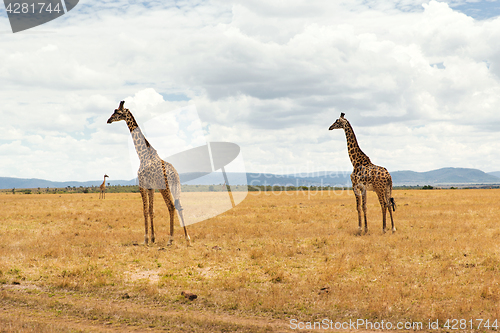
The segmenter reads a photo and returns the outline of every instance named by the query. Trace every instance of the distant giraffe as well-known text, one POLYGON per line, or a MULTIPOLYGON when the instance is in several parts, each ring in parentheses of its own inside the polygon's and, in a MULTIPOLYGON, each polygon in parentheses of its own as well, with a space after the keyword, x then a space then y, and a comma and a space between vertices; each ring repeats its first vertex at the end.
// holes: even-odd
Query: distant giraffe
POLYGON ((352 186, 356 199, 359 224, 359 233, 362 233, 362 210, 363 210, 365 225, 365 234, 368 230, 366 215, 366 190, 376 191, 382 210, 383 226, 384 234, 386 230, 386 211, 388 210, 390 215, 392 226, 392 233, 396 231, 394 224, 391 208, 395 211, 396 206, 394 198, 392 196, 392 179, 390 174, 386 168, 372 164, 368 156, 361 151, 350 123, 344 117, 345 113, 341 113, 341 116, 330 126, 329 130, 336 129, 344 129, 347 141, 348 152, 353 168, 351 175, 352 186))
POLYGON ((105 199, 105 195, 106 187, 105 183, 107 176, 109 179, 109 176, 105 174, 104 176, 104 180, 102 184, 100 186, 100 193, 99 198, 100 200, 102 196, 102 199, 105 199))
POLYGON ((124 101, 121 101, 118 108, 114 112, 106 123, 111 123, 122 120, 126 122, 132 136, 136 151, 140 160, 140 166, 138 172, 139 187, 143 203, 143 209, 145 224, 145 244, 148 244, 148 216, 149 216, 151 227, 151 242, 155 242, 154 226, 153 223, 154 213, 153 206, 155 189, 159 189, 168 208, 170 217, 170 237, 167 245, 172 244, 174 231, 174 213, 176 208, 179 214, 181 225, 184 229, 185 237, 189 247, 190 239, 185 224, 180 201, 181 188, 179 176, 173 165, 164 161, 158 156, 156 151, 149 143, 141 131, 137 123, 129 109, 124 108, 124 101))

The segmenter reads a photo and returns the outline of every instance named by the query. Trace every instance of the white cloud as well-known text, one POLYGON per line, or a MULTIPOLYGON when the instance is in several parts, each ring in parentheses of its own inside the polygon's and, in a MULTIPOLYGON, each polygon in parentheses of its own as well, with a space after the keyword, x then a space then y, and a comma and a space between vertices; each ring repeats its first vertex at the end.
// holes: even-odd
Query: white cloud
POLYGON ((281 172, 284 165, 295 170, 350 169, 350 163, 345 150, 345 137, 339 132, 329 132, 328 127, 343 111, 353 125, 363 149, 374 162, 392 170, 409 169, 420 171, 447 166, 470 166, 489 171, 498 170, 499 159, 495 153, 498 143, 500 72, 500 19, 475 20, 451 8, 460 2, 412 1, 276 1, 243 0, 231 2, 182 1, 177 3, 112 1, 79 5, 65 16, 32 30, 46 33, 3 34, 0 43, 1 116, 0 143, 6 153, 0 166, 1 176, 42 177, 54 180, 79 180, 100 179, 104 171, 114 178, 130 179, 135 176, 129 167, 128 140, 130 135, 124 124, 105 124, 120 100, 125 100, 141 126, 168 110, 174 110, 194 104, 200 115, 205 133, 210 140, 235 142, 241 145, 248 171, 281 172), (167 96, 186 96, 192 101, 169 101, 167 96), (28 161, 27 167, 17 167, 23 161, 28 161))

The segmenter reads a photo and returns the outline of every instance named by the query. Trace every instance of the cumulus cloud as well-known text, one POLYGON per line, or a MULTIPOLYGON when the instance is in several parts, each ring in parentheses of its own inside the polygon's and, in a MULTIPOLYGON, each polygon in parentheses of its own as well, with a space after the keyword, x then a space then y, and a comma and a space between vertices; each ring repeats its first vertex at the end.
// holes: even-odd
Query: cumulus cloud
MULTIPOLYGON (((141 126, 169 110, 195 105, 208 140, 236 142, 241 146, 249 171, 281 172, 284 165, 304 172, 304 165, 312 171, 350 169, 343 133, 326 130, 342 111, 353 125, 363 149, 374 162, 393 170, 409 169, 421 171, 448 166, 476 167, 488 171, 497 170, 498 160, 494 153, 498 141, 500 72, 500 19, 477 20, 454 9, 466 1, 443 2, 414 0, 384 1, 270 1, 252 0, 226 1, 132 2, 122 0, 79 5, 65 16, 32 30, 40 33, 4 34, 0 42, 0 76, 3 120, 0 126, 0 150, 8 154, 0 168, 1 176, 43 177, 54 180, 77 180, 100 179, 101 173, 115 171, 114 179, 135 177, 129 166, 128 139, 130 135, 125 125, 107 125, 106 120, 121 100, 125 100, 141 126), (15 168, 21 160, 41 167, 15 168)), ((8 30, 4 19, 1 29, 8 30)))

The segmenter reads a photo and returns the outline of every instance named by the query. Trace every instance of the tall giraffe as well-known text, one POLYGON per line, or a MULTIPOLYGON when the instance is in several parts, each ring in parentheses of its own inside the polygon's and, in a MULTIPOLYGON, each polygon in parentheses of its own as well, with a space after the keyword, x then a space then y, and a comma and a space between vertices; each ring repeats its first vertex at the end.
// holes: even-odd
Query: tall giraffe
POLYGON ((367 190, 375 191, 378 197, 382 210, 383 228, 383 232, 386 233, 386 211, 388 210, 390 215, 392 226, 392 233, 396 231, 394 224, 391 208, 395 211, 396 206, 394 198, 392 196, 392 179, 390 174, 386 168, 372 164, 368 156, 362 152, 359 146, 353 130, 348 120, 344 118, 345 113, 341 113, 340 118, 335 121, 329 128, 329 130, 336 129, 344 129, 347 141, 348 152, 353 168, 351 175, 352 186, 356 199, 359 224, 359 233, 362 233, 362 210, 364 215, 365 229, 366 234, 368 231, 366 214, 367 210, 366 206, 367 190))
POLYGON ((104 176, 104 180, 102 184, 100 186, 100 193, 99 198, 100 200, 102 196, 102 199, 105 199, 105 195, 106 187, 105 183, 107 176, 109 179, 109 176, 105 174, 104 176))
POLYGON ((151 230, 151 242, 155 242, 154 227, 153 223, 154 213, 153 206, 155 189, 159 189, 169 211, 170 219, 170 237, 167 245, 172 245, 174 230, 174 213, 176 208, 180 217, 181 225, 184 229, 185 236, 188 246, 190 245, 190 239, 184 221, 180 200, 181 188, 179 176, 173 165, 164 161, 158 156, 156 151, 149 143, 141 131, 137 123, 129 109, 124 108, 124 101, 121 101, 119 107, 114 112, 106 123, 111 123, 122 120, 126 122, 129 129, 138 155, 140 160, 140 166, 138 172, 139 187, 143 203, 143 209, 145 224, 145 244, 148 244, 148 216, 150 220, 151 230))

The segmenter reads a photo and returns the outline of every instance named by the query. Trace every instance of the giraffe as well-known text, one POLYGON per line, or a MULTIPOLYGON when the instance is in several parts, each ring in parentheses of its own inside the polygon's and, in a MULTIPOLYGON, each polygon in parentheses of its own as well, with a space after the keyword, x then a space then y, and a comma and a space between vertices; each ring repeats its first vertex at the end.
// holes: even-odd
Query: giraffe
POLYGON ((100 193, 99 198, 100 200, 102 195, 102 199, 105 199, 105 195, 106 187, 105 183, 107 176, 109 179, 109 176, 105 174, 104 176, 104 180, 102 184, 100 186, 100 193))
POLYGON ((129 109, 124 108, 124 101, 121 101, 118 107, 107 121, 107 124, 122 120, 125 121, 130 131, 140 162, 140 166, 138 172, 139 187, 143 204, 143 210, 145 225, 145 244, 148 245, 148 217, 149 217, 151 228, 151 242, 155 242, 154 226, 153 223, 154 213, 153 206, 155 189, 159 189, 169 211, 170 219, 170 237, 167 245, 172 245, 174 230, 174 213, 177 209, 188 246, 190 246, 190 239, 184 221, 180 199, 181 189, 179 176, 172 164, 164 161, 159 157, 156 151, 150 144, 141 131, 137 123, 129 109))
POLYGON ((329 130, 336 129, 344 129, 347 141, 348 152, 353 168, 351 175, 352 186, 356 199, 360 235, 362 231, 362 211, 364 216, 364 230, 366 234, 368 231, 366 214, 367 210, 366 206, 367 190, 375 191, 378 197, 382 210, 383 232, 386 233, 386 211, 388 210, 390 215, 392 226, 392 233, 396 231, 394 224, 391 206, 394 212, 396 207, 394 198, 392 196, 392 179, 390 174, 386 168, 372 164, 368 156, 362 152, 359 146, 353 130, 348 120, 344 118, 345 113, 341 113, 340 118, 335 121, 329 128, 329 130))

